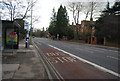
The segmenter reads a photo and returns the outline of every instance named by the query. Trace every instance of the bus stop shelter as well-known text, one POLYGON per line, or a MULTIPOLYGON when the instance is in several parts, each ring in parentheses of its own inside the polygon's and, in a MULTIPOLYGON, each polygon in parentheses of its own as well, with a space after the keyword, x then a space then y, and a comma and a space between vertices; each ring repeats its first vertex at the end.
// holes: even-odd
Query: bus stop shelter
POLYGON ((19 29, 20 25, 17 23, 13 21, 10 21, 2 20, 2 39, 3 49, 18 49, 19 47, 19 29))

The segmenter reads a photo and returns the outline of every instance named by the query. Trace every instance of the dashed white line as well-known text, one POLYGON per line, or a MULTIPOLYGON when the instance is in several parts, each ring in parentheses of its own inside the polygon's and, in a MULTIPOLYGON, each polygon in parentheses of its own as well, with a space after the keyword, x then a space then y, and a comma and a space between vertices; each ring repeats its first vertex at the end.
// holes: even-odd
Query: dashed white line
POLYGON ((103 53, 105 52, 97 50, 95 49, 93 49, 85 48, 93 51, 95 51, 103 53))
MULTIPOLYGON (((85 50, 85 52, 94 53, 94 52, 87 50, 85 50)), ((83 51, 85 49, 75 48, 78 50, 82 50, 83 51)))
MULTIPOLYGON (((96 48, 92 47, 91 48, 95 49, 99 49, 97 51, 101 50, 105 51, 117 52, 118 52, 118 51, 105 49, 100 48, 96 48)), ((101 52, 102 52, 103 51, 101 51, 101 52)))
POLYGON ((107 72, 115 76, 120 77, 120 74, 117 73, 113 71, 103 67, 92 62, 88 61, 84 59, 74 55, 70 53, 58 48, 48 44, 48 46, 52 47, 53 48, 63 52, 67 54, 80 60, 94 66, 95 67, 105 72, 107 72))
POLYGON ((109 56, 106 57, 111 58, 116 60, 120 60, 120 59, 115 57, 109 56))

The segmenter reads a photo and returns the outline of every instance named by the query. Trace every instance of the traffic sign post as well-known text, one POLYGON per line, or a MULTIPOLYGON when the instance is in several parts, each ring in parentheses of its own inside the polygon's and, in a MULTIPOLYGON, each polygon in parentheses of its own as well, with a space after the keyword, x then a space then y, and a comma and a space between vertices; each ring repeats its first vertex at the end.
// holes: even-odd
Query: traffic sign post
POLYGON ((27 31, 26 36, 25 48, 28 48, 29 46, 29 24, 30 23, 26 22, 24 24, 24 29, 28 30, 27 31))
POLYGON ((24 22, 24 29, 28 30, 29 28, 29 23, 28 22, 24 22))

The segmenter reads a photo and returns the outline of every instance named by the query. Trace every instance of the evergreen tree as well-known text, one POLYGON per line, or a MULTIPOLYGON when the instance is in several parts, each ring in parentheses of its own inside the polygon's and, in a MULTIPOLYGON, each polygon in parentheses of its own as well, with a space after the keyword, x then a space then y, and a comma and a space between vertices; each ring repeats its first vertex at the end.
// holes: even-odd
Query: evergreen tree
POLYGON ((55 36, 55 32, 56 20, 56 13, 54 8, 53 7, 52 15, 50 23, 48 30, 50 34, 55 36))
POLYGON ((98 41, 100 39, 104 39, 102 38, 106 37, 108 41, 117 42, 118 42, 119 39, 120 41, 120 35, 119 37, 118 31, 120 31, 120 26, 119 28, 120 24, 120 0, 119 2, 115 2, 115 3, 110 9, 109 4, 109 2, 107 5, 105 10, 103 11, 101 16, 96 23, 96 36, 98 37, 98 41))
POLYGON ((55 33, 56 35, 59 34, 59 37, 62 38, 63 36, 67 36, 68 30, 68 22, 69 20, 68 19, 66 7, 63 8, 62 4, 58 10, 57 15, 57 19, 55 29, 56 32, 55 33))

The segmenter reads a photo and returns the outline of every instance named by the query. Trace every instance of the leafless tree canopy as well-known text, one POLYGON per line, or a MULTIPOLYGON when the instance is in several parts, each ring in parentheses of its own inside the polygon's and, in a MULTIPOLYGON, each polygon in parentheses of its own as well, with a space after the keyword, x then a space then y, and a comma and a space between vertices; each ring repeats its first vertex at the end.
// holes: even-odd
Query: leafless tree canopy
POLYGON ((100 2, 87 2, 84 6, 84 13, 86 14, 85 21, 87 18, 89 14, 91 19, 92 18, 93 18, 97 12, 98 14, 100 10, 103 9, 104 9, 102 4, 104 3, 100 2))
POLYGON ((80 12, 86 15, 85 20, 86 20, 89 15, 91 19, 92 18, 94 17, 96 13, 100 13, 99 12, 103 7, 102 3, 103 4, 102 2, 70 2, 68 6, 68 8, 72 13, 74 21, 75 24, 79 23, 80 14, 79 16, 80 12))
POLYGON ((80 12, 81 12, 83 8, 83 4, 80 2, 71 2, 73 3, 69 3, 69 5, 68 9, 72 12, 75 25, 76 24, 80 23, 79 22, 80 12))
POLYGON ((3 17, 4 17, 8 18, 12 21, 17 18, 25 19, 25 18, 29 17, 29 14, 28 14, 31 9, 35 4, 37 0, 23 0, 25 1, 21 0, 2 0, 0 3, 0 4, 2 7, 2 13, 3 17))

